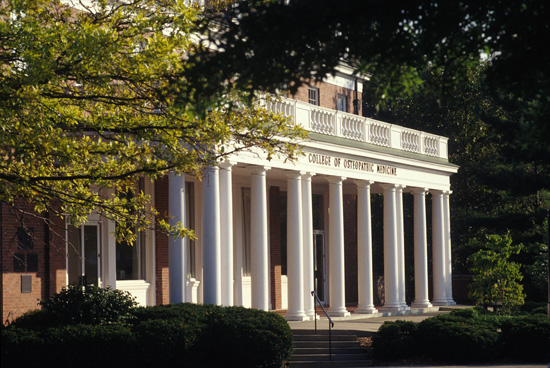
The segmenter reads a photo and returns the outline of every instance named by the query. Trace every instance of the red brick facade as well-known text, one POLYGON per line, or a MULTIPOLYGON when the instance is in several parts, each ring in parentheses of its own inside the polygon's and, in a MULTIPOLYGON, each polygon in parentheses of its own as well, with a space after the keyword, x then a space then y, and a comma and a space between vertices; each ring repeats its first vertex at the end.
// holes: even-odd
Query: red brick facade
MULTIPOLYGON (((159 232, 155 232, 155 258, 156 304, 159 305, 169 303, 169 255, 168 236, 159 232)), ((165 177, 158 179, 155 184, 155 202, 156 208, 159 214, 159 218, 168 218, 169 203, 168 194, 168 178, 166 175, 165 177)))
MULTIPOLYGON (((337 94, 344 94, 347 98, 347 112, 351 113, 355 113, 358 115, 362 115, 362 93, 357 91, 357 95, 354 90, 353 90, 327 83, 316 83, 311 86, 319 89, 319 106, 331 109, 337 110, 337 94), (354 109, 354 100, 357 100, 356 106, 357 110, 357 114, 354 109)), ((302 85, 298 90, 296 94, 292 97, 300 101, 309 102, 309 97, 308 93, 309 87, 308 85, 302 85)))
MULTIPOLYGON (((2 257, 2 321, 5 323, 26 312, 39 308, 38 301, 43 298, 50 296, 61 290, 66 283, 66 272, 64 226, 63 219, 48 217, 43 220, 31 215, 26 215, 5 204, 1 204, 1 218, 2 228, 1 235, 2 257), (22 239, 20 234, 28 234, 27 242, 22 239), (51 221, 51 227, 46 223, 51 221)), ((33 206, 20 200, 18 204, 20 210, 32 214, 33 206)))
POLYGON ((269 201, 270 221, 269 225, 270 245, 270 274, 271 300, 272 308, 279 311, 282 307, 281 273, 281 243, 280 194, 279 187, 273 186, 269 188, 269 201))
POLYGON ((357 195, 344 194, 344 233, 345 279, 345 300, 347 305, 356 305, 358 301, 358 281, 357 277, 358 273, 357 250, 357 195))

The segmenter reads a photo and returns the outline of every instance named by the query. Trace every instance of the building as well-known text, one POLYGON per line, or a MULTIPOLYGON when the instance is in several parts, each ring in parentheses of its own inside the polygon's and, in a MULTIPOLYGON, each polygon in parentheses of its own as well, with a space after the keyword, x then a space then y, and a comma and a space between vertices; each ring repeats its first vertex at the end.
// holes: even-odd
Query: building
POLYGON ((79 228, 69 227, 55 219, 53 229, 32 219, 15 216, 7 205, 2 204, 2 308, 4 322, 37 307, 37 300, 53 294, 67 284, 83 283, 114 287, 131 292, 143 306, 176 302, 213 303, 223 305, 239 305, 267 310, 286 310, 288 320, 306 320, 314 316, 313 289, 334 316, 349 316, 348 305, 358 305, 354 313, 375 313, 379 310, 402 311, 410 308, 453 304, 449 206, 450 176, 459 169, 448 161, 447 138, 361 117, 362 79, 355 77, 347 67, 341 66, 336 75, 315 86, 302 86, 296 95, 268 105, 270 109, 287 115, 310 131, 310 140, 303 143, 303 155, 293 164, 275 158, 268 162, 261 151, 241 153, 216 167, 209 168, 202 182, 193 177, 171 175, 155 182, 141 180, 139 186, 152 196, 158 211, 170 214, 196 232, 197 240, 171 239, 152 230, 142 233, 135 247, 115 243, 113 223, 97 216, 79 228), (414 292, 407 296, 405 287, 404 194, 414 197, 414 262, 414 292), (383 213, 376 218, 384 227, 373 228, 370 199, 383 197, 383 213), (373 237, 380 239, 383 265, 373 264, 373 237), (377 283, 383 282, 383 303, 379 303, 377 283), (375 278, 373 267, 383 268, 383 277, 375 278), (431 251, 428 255, 428 230, 431 226, 431 251), (429 283, 428 258, 433 266, 429 283))

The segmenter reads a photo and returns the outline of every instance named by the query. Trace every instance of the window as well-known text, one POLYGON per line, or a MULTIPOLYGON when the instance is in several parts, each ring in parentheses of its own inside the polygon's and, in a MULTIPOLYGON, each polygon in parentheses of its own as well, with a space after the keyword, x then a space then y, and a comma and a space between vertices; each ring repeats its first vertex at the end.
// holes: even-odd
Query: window
MULTIPOLYGON (((146 245, 144 233, 138 233, 135 242, 131 244, 126 242, 117 242, 116 247, 116 276, 117 280, 140 280, 145 279, 145 253, 146 245)), ((144 191, 144 179, 140 178, 135 188, 138 193, 144 191)), ((122 195, 129 197, 133 197, 134 193, 131 191, 122 195)))
POLYGON ((139 233, 135 242, 132 244, 125 242, 118 242, 116 245, 116 276, 117 280, 138 280, 145 279, 145 241, 143 233, 139 233))
MULTIPOLYGON (((186 197, 185 202, 186 206, 185 215, 187 223, 186 227, 191 230, 195 230, 195 211, 194 200, 195 196, 194 191, 194 183, 190 182, 186 182, 186 193, 185 191, 186 197)), ((195 241, 188 238, 187 241, 189 250, 187 259, 188 261, 187 267, 188 273, 187 277, 197 279, 196 260, 196 248, 195 241)))
POLYGON ((68 278, 69 284, 84 285, 92 285, 99 286, 100 278, 100 266, 99 262, 100 258, 99 254, 100 246, 100 223, 87 223, 77 228, 72 225, 68 226, 67 250, 68 264, 68 278))
POLYGON ((251 272, 251 257, 250 253, 251 239, 250 241, 251 233, 251 188, 242 188, 243 208, 244 220, 243 218, 244 230, 244 241, 243 264, 243 275, 249 276, 251 272))
POLYGON ((319 89, 315 87, 309 87, 308 92, 309 103, 315 105, 319 106, 319 89))
POLYGON ((324 230, 324 219, 323 212, 324 214, 323 194, 312 194, 312 203, 313 225, 313 230, 324 230))
POLYGON ((38 272, 38 255, 32 251, 34 251, 34 229, 31 227, 18 227, 17 234, 18 252, 14 253, 14 272, 38 272))
POLYGON ((337 109, 338 111, 347 112, 347 96, 346 96, 342 94, 337 94, 337 109))
POLYGON ((281 258, 281 275, 287 275, 287 264, 288 266, 287 259, 287 192, 280 192, 280 236, 281 258))

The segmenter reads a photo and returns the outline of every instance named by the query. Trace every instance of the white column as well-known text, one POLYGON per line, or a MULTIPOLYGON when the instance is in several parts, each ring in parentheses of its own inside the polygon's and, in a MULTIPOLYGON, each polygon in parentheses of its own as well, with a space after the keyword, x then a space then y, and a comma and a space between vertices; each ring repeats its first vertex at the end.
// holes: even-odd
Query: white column
POLYGON ((443 201, 443 195, 441 191, 434 190, 431 191, 432 197, 432 257, 433 279, 433 290, 434 296, 432 302, 433 305, 438 306, 442 306, 447 305, 446 290, 445 259, 446 259, 445 252, 444 224, 443 201))
POLYGON ((444 227, 445 249, 445 266, 446 288, 446 296, 448 305, 456 305, 456 303, 453 299, 452 292, 452 263, 451 240, 450 210, 450 197, 451 191, 443 191, 443 197, 444 227))
POLYGON ((357 216, 358 260, 358 306, 354 313, 374 314, 379 312, 374 306, 373 297, 373 278, 372 255, 372 236, 371 213, 370 186, 374 182, 370 181, 356 181, 358 194, 357 199, 358 212, 357 216))
POLYGON ((221 305, 221 262, 220 209, 219 186, 219 167, 208 167, 203 178, 203 219, 202 223, 203 261, 203 303, 221 305))
POLYGON ((403 310, 408 310, 409 308, 406 303, 406 288, 405 265, 405 255, 404 232, 404 223, 403 200, 403 190, 404 186, 398 185, 396 188, 396 204, 397 234, 398 246, 397 250, 398 258, 398 279, 399 297, 399 301, 403 310))
POLYGON ((384 281, 384 289, 385 301, 384 306, 379 310, 384 312, 389 311, 400 311, 402 308, 399 300, 398 273, 398 250, 396 204, 396 186, 392 184, 383 184, 382 187, 384 191, 384 281))
MULTIPOLYGON (((171 236, 169 239, 169 299, 170 303, 180 303, 186 301, 187 262, 186 255, 186 239, 182 238, 178 238, 171 236)), ((170 172, 169 179, 169 211, 170 217, 169 222, 172 227, 179 223, 185 225, 185 179, 184 174, 178 175, 170 172)))
POLYGON ((311 178, 314 175, 310 173, 305 173, 302 177, 302 192, 303 234, 303 252, 304 292, 304 309, 307 316, 311 319, 316 318, 313 298, 310 292, 314 290, 314 264, 313 241, 313 223, 312 200, 311 178))
POLYGON ((329 239, 329 268, 330 276, 329 280, 330 294, 330 316, 348 316, 350 315, 345 306, 345 270, 344 247, 344 231, 343 208, 343 183, 344 177, 329 177, 329 239))
POLYGON ((266 172, 267 168, 262 166, 251 169, 251 272, 252 294, 252 307, 258 309, 269 311, 269 291, 268 238, 267 207, 266 172))
POLYGON ((412 190, 414 197, 414 255, 415 289, 415 298, 412 304, 413 308, 428 308, 432 306, 428 298, 428 273, 427 250, 426 212, 425 196, 427 191, 427 188, 416 188, 412 190))
POLYGON ((234 288, 233 259, 233 211, 232 188, 232 163, 226 161, 220 165, 220 214, 221 226, 221 305, 230 306, 234 304, 234 299, 233 292, 234 288))
POLYGON ((308 319, 304 310, 304 296, 305 298, 303 279, 303 240, 302 203, 301 172, 291 172, 287 173, 288 186, 287 191, 287 234, 288 296, 288 310, 286 316, 286 320, 299 321, 303 321, 308 319))

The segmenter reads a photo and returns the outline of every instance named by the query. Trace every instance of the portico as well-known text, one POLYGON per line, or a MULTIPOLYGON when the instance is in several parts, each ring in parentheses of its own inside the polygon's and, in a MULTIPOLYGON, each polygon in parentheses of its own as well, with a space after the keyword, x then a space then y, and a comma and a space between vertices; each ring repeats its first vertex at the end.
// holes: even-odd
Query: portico
MULTIPOLYGON (((261 152, 241 152, 219 166, 208 168, 202 182, 188 176, 187 180, 203 190, 196 190, 203 198, 182 195, 181 177, 170 176, 170 191, 194 202, 202 233, 197 233, 197 253, 191 262, 201 262, 198 266, 201 270, 199 291, 192 302, 247 306, 270 311, 280 305, 289 320, 307 320, 315 317, 311 290, 318 291, 332 316, 348 316, 346 291, 356 287, 356 313, 374 314, 380 311, 404 311, 408 309, 453 304, 450 231, 449 178, 458 168, 447 161, 446 139, 365 118, 355 118, 357 132, 370 132, 362 140, 312 132, 311 140, 303 144, 303 155, 292 164, 275 158, 268 162, 261 152), (383 304, 374 306, 373 235, 371 200, 373 195, 383 196, 383 229, 375 229, 383 233, 383 304), (406 295, 405 255, 404 194, 414 196, 414 295, 406 295), (428 221, 431 221, 433 296, 428 296, 428 221), (350 205, 356 209, 356 231, 352 249, 346 229, 350 205), (350 258, 350 248, 354 253, 357 270, 346 270, 346 257, 350 258), (431 218, 427 219, 427 199, 431 202, 431 218), (352 195, 353 201, 344 203, 344 195, 352 195), (274 189, 279 197, 267 195, 274 189), (355 282, 350 282, 350 272, 354 273, 355 282), (278 231, 280 225, 280 238, 273 238, 278 231), (279 273, 273 272, 273 267, 280 267, 279 273), (279 255, 272 250, 281 248, 279 255)), ((181 271, 171 265, 170 284, 184 290, 189 283, 183 276, 186 262, 180 260, 181 271)), ((175 203, 170 209, 175 218, 185 218, 184 205, 175 203)), ((299 101, 288 101, 294 105, 293 116, 297 119, 301 113, 299 101)), ((339 114, 335 120, 343 125, 349 114, 339 114)), ((308 118, 306 128, 315 129, 315 121, 308 118)), ((179 260, 187 254, 174 253, 179 260)), ((334 131, 345 132, 336 126, 334 131)))

